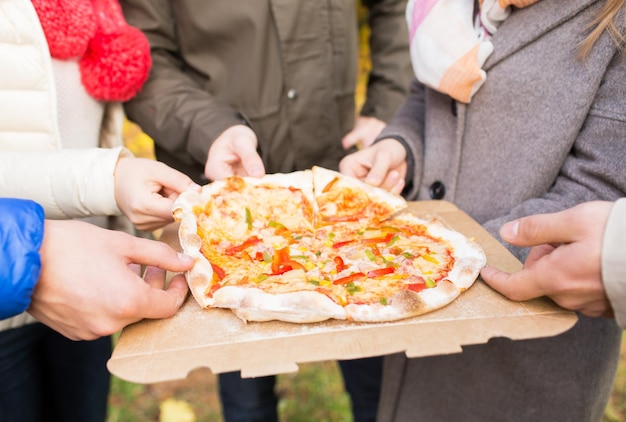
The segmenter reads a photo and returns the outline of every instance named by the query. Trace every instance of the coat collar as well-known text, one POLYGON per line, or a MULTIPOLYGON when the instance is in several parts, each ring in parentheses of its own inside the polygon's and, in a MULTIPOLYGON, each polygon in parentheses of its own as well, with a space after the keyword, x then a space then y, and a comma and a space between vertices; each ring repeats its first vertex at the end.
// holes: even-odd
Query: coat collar
POLYGON ((583 10, 601 1, 599 0, 569 0, 565 1, 551 0, 542 0, 529 7, 515 10, 511 14, 500 27, 492 38, 494 49, 493 53, 486 62, 482 69, 487 70, 525 46, 574 16, 583 10))

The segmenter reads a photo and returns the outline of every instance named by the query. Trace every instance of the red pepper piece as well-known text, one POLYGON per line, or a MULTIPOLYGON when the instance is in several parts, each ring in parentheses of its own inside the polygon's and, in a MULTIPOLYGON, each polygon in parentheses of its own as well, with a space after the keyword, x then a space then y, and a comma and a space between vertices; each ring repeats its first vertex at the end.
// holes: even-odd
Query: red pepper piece
POLYGON ((344 246, 355 242, 357 240, 349 240, 345 241, 337 242, 333 244, 333 248, 340 248, 344 246))
POLYGON ((326 193, 332 189, 335 184, 340 180, 338 179, 340 178, 336 177, 323 188, 322 193, 326 193))
POLYGON ((367 272, 367 277, 372 278, 380 277, 385 275, 390 274, 395 272, 395 269, 392 267, 384 267, 386 268, 381 268, 373 270, 367 272))
POLYGON ((356 272, 345 277, 340 278, 333 281, 333 284, 337 285, 342 284, 347 284, 351 282, 357 281, 366 277, 365 273, 360 272, 356 272))
POLYGON ((245 249, 249 247, 257 244, 261 242, 261 238, 260 240, 257 236, 251 236, 251 237, 244 241, 242 244, 238 245, 232 246, 226 249, 225 253, 228 255, 233 255, 240 252, 244 251, 245 249))
POLYGON ((362 240, 362 243, 366 245, 370 245, 380 243, 389 243, 393 238, 394 234, 392 233, 387 233, 387 235, 383 237, 371 238, 362 240))
POLYGON ((215 275, 217 275, 217 276, 220 281, 224 278, 226 274, 224 269, 213 263, 211 263, 211 265, 215 275))
POLYGON ((413 283, 407 285, 408 290, 416 292, 419 292, 425 289, 426 287, 425 283, 413 283))
POLYGON ((340 272, 345 269, 345 264, 343 260, 340 256, 336 256, 332 259, 335 263, 337 272, 340 272))

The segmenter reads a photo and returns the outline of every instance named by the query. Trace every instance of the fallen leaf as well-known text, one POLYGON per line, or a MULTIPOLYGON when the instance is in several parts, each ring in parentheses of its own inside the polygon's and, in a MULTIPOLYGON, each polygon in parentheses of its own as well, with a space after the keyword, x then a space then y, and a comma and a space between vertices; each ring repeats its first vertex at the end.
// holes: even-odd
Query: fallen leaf
POLYGON ((160 413, 159 422, 195 422, 196 420, 195 414, 189 403, 185 401, 169 398, 160 403, 160 413))

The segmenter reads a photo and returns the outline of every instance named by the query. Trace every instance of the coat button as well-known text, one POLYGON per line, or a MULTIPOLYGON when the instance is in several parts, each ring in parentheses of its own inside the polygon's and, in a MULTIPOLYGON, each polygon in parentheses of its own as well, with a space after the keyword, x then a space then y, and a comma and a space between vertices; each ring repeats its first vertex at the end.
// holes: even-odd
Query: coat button
POLYGON ((296 100, 298 96, 298 94, 297 90, 293 89, 290 89, 287 93, 287 98, 291 100, 296 100))
POLYGON ((440 181, 434 181, 429 188, 429 192, 431 199, 437 199, 435 200, 442 199, 445 195, 445 193, 446 189, 444 184, 440 181))

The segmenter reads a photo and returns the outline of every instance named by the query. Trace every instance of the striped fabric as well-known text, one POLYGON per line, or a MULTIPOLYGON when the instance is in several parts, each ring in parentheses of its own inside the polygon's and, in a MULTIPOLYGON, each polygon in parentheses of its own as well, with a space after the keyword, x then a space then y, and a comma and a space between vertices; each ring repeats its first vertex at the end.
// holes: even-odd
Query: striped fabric
POLYGON ((446 94, 463 103, 469 103, 472 97, 486 80, 486 72, 481 68, 494 49, 490 39, 500 24, 511 14, 511 7, 519 8, 529 6, 539 0, 479 0, 479 13, 474 12, 474 0, 409 0, 406 11, 410 40, 410 51, 413 67, 418 80, 432 88, 446 94))

